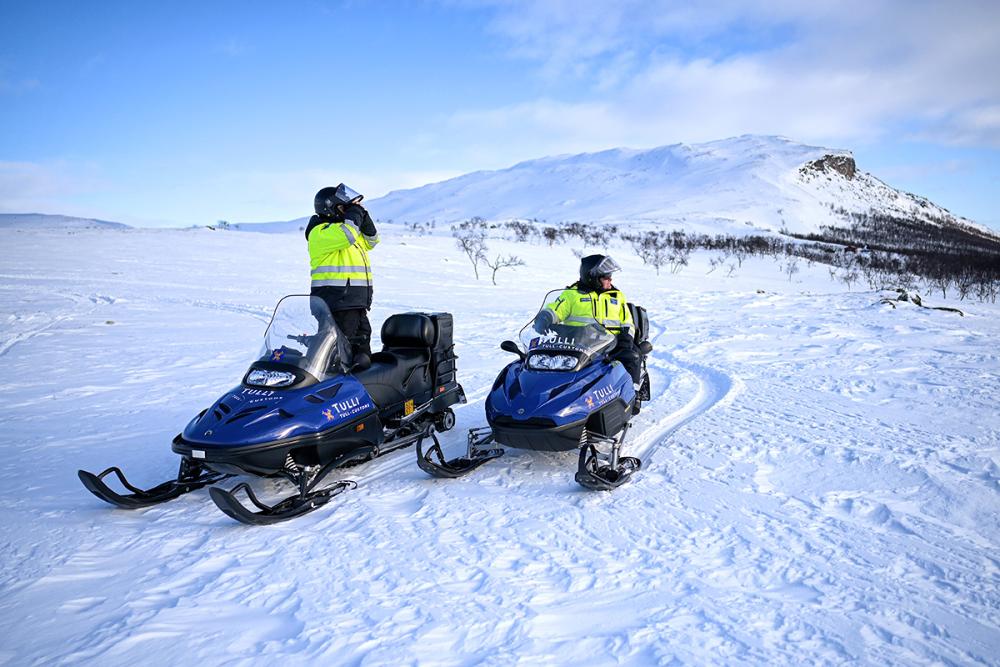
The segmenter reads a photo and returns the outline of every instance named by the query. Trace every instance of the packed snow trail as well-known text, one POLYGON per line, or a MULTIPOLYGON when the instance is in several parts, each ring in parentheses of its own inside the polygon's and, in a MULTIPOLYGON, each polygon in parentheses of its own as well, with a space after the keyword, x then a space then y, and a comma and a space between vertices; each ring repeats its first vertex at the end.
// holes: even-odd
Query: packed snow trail
POLYGON ((698 385, 688 403, 663 416, 658 416, 654 426, 647 426, 648 418, 636 419, 636 432, 632 435, 629 453, 644 458, 655 447, 660 445, 669 446, 666 441, 669 435, 719 403, 732 400, 732 393, 737 382, 720 370, 696 363, 679 361, 670 349, 660 350, 661 345, 667 345, 662 326, 655 323, 669 319, 669 313, 655 308, 649 309, 652 330, 649 338, 654 347, 646 362, 652 381, 652 401, 645 408, 648 414, 652 407, 654 416, 662 413, 666 406, 673 406, 679 398, 689 396, 689 391, 679 390, 685 381, 693 381, 698 385))
MULTIPOLYGON (((75 470, 120 465, 137 485, 151 485, 173 475, 178 461, 168 443, 192 416, 237 382, 258 349, 270 310, 282 294, 306 291, 308 274, 301 237, 199 231, 49 232, 6 233, 0 311, 6 353, 0 357, 3 462, 0 466, 0 627, 5 631, 0 660, 12 664, 255 664, 666 664, 995 664, 1000 651, 1000 428, 994 405, 1000 386, 1000 308, 963 302, 967 316, 878 304, 878 294, 840 292, 823 269, 805 270, 791 284, 774 263, 748 260, 734 278, 708 274, 707 257, 695 257, 680 274, 657 276, 621 247, 610 250, 626 268, 615 282, 636 302, 649 307, 655 331, 650 366, 655 396, 635 419, 629 450, 645 461, 635 480, 611 493, 584 492, 573 480, 575 452, 543 454, 513 450, 461 480, 433 480, 415 466, 413 448, 329 476, 361 483, 327 507, 283 525, 248 529, 220 513, 202 489, 158 507, 128 512, 111 509, 80 486, 75 470)), ((545 291, 571 281, 578 260, 567 249, 490 243, 525 258, 526 266, 478 284, 450 237, 414 237, 388 226, 376 253, 375 328, 392 312, 419 310, 454 312, 459 378, 471 398, 441 442, 449 453, 463 450, 466 429, 484 424, 482 401, 500 368, 513 358, 497 348, 533 316, 545 291)), ((289 492, 283 482, 254 482, 272 498, 289 492)))

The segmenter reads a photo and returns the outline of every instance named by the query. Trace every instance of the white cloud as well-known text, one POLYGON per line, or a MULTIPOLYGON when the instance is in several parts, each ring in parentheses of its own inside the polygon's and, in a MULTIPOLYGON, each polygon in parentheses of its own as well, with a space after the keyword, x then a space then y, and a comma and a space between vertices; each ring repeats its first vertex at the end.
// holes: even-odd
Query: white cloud
POLYGON ((650 146, 677 140, 692 141, 749 133, 782 134, 807 141, 851 143, 904 133, 944 142, 1000 147, 1000 79, 991 71, 1000 58, 996 27, 1000 22, 1000 3, 968 1, 948 4, 919 0, 911 2, 779 2, 720 0, 709 3, 628 1, 588 5, 560 0, 546 1, 511 0, 485 2, 497 13, 492 28, 511 42, 512 53, 537 63, 541 77, 578 79, 588 87, 573 103, 548 97, 494 109, 469 110, 453 115, 446 129, 483 148, 513 155, 512 147, 536 146, 525 156, 619 145, 650 146))
POLYGON ((75 198, 97 191, 105 187, 106 183, 95 165, 59 161, 48 163, 22 162, 0 162, 0 211, 14 213, 40 212, 45 213, 66 213, 72 208, 76 212, 68 214, 91 215, 78 210, 79 206, 74 202, 75 198))

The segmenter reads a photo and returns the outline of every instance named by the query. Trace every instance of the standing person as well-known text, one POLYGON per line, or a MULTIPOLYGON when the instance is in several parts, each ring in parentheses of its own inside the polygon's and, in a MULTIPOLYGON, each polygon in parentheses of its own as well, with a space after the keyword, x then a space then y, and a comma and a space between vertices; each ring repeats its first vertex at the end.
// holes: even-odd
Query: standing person
POLYGON ((364 196, 342 183, 337 186, 323 188, 316 195, 314 201, 315 214, 311 218, 305 230, 311 266, 311 295, 321 297, 329 308, 339 329, 351 344, 353 356, 363 353, 370 356, 371 326, 367 315, 372 303, 372 273, 368 253, 379 241, 375 224, 366 210, 360 204, 364 196))
POLYGON ((581 259, 578 281, 567 287, 554 302, 547 304, 536 317, 534 328, 541 332, 556 323, 581 324, 596 320, 617 337, 617 344, 610 356, 621 362, 630 375, 638 391, 642 382, 642 357, 634 341, 635 325, 624 294, 612 284, 612 274, 622 268, 609 256, 601 255, 591 255, 581 259))

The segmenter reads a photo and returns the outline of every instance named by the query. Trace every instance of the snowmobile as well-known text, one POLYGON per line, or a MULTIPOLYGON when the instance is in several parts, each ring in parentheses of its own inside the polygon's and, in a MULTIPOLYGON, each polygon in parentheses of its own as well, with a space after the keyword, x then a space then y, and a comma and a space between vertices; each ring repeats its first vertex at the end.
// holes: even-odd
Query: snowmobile
MULTIPOLYGON (((538 332, 536 319, 524 326, 519 335, 520 345, 509 339, 500 344, 500 348, 519 357, 501 371, 485 401, 487 426, 469 430, 466 456, 446 461, 439 443, 435 443, 425 452, 419 442, 417 448, 418 466, 435 477, 459 477, 504 454, 503 449, 490 446, 494 443, 514 448, 541 451, 579 451, 576 481, 587 489, 610 490, 622 485, 642 466, 639 458, 620 455, 633 416, 651 395, 645 359, 653 347, 648 340, 648 318, 644 308, 629 304, 636 330, 634 338, 642 357, 642 381, 637 391, 623 365, 609 356, 616 346, 616 337, 595 319, 550 325, 538 332)), ((544 303, 553 302, 560 291, 549 293, 544 303)))
POLYGON ((445 432, 456 424, 452 405, 466 402, 464 390, 457 381, 452 336, 453 319, 450 313, 399 313, 386 318, 381 329, 382 350, 371 355, 361 354, 352 360, 349 344, 336 325, 325 302, 316 296, 292 295, 279 300, 266 331, 262 351, 244 375, 242 382, 196 416, 173 441, 171 449, 182 457, 177 477, 145 491, 131 485, 117 466, 96 475, 81 469, 78 474, 85 487, 99 498, 124 509, 158 504, 207 485, 214 503, 230 517, 246 524, 269 524, 309 513, 357 484, 347 479, 321 489, 320 483, 332 469, 362 463, 430 438, 437 443, 434 431, 445 432), (238 474, 289 480, 298 491, 271 506, 260 501, 246 481, 228 490, 213 485, 238 474), (116 493, 103 480, 113 473, 128 493, 116 493), (253 509, 247 508, 236 496, 242 490, 253 509))

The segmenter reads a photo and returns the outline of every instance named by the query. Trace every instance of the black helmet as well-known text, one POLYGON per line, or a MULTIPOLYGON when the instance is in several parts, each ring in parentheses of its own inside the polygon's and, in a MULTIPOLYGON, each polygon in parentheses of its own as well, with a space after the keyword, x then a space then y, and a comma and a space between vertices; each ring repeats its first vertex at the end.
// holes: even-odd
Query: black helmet
POLYGON ((342 183, 337 186, 326 187, 320 190, 316 195, 314 199, 314 208, 317 215, 323 215, 330 216, 334 215, 337 206, 352 203, 359 203, 364 197, 345 184, 342 183))
POLYGON ((610 256, 600 255, 590 255, 581 259, 580 270, 580 285, 586 287, 599 287, 598 279, 603 276, 609 276, 614 272, 621 270, 621 268, 610 256))

